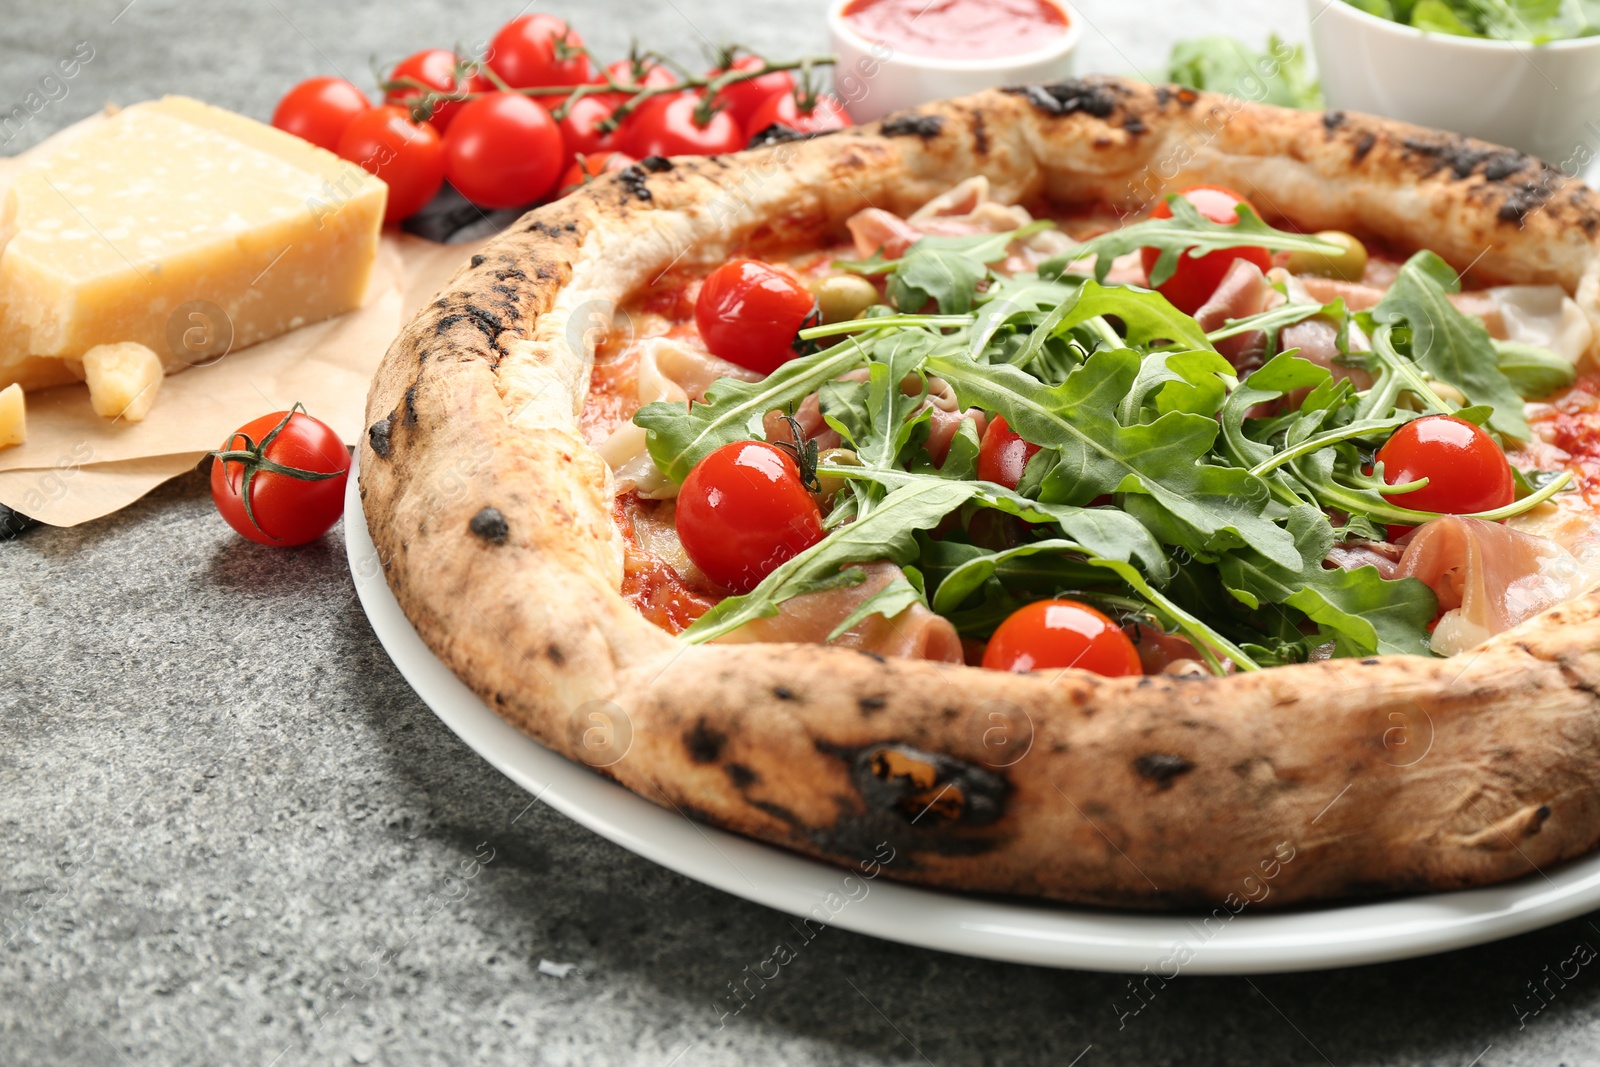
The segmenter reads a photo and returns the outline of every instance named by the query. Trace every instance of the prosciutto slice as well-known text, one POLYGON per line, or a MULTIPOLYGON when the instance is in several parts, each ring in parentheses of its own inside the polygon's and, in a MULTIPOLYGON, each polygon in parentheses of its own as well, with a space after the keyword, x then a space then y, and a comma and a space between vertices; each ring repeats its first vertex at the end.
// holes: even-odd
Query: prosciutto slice
MULTIPOLYGON (((884 257, 894 259, 904 255, 911 245, 924 236, 962 236, 1013 231, 1033 221, 1029 212, 1020 206, 1003 204, 993 198, 988 178, 980 175, 965 180, 921 206, 906 219, 875 207, 862 210, 846 221, 858 257, 866 258, 881 250, 884 257)), ((1056 230, 1045 230, 1014 245, 1004 264, 1007 271, 1032 269, 1038 262, 1071 246, 1072 240, 1056 230)))
MULTIPOLYGON (((888 561, 860 565, 868 577, 858 585, 807 594, 782 603, 778 615, 753 621, 719 640, 728 643, 826 643, 828 635, 864 602, 903 574, 899 567, 888 561)), ((884 655, 962 664, 964 650, 952 624, 918 602, 888 620, 881 615, 871 615, 834 640, 832 644, 884 655)))
POLYGON ((1521 532, 1504 525, 1471 518, 1446 516, 1428 522, 1414 531, 1394 572, 1395 578, 1415 577, 1427 584, 1437 594, 1442 615, 1434 632, 1431 648, 1443 655, 1454 655, 1520 623, 1547 608, 1572 597, 1593 584, 1594 573, 1553 541, 1521 532))
MULTIPOLYGON (((1282 302, 1283 298, 1269 283, 1262 271, 1254 264, 1242 259, 1234 261, 1213 294, 1194 316, 1201 328, 1208 332, 1222 328, 1228 321, 1256 315, 1282 302)), ((1265 349, 1265 334, 1260 330, 1222 339, 1216 343, 1217 350, 1242 373, 1259 367, 1265 349)))

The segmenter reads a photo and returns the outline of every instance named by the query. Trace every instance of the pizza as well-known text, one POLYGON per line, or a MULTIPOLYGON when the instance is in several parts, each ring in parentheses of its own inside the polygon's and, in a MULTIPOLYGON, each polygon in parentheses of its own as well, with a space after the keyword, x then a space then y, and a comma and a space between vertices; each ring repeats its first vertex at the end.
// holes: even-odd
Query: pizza
POLYGON ((1591 371, 1600 312, 1600 197, 1511 150, 1356 114, 1296 112, 1178 89, 1092 79, 988 92, 892 116, 880 124, 698 160, 650 158, 530 214, 472 258, 395 340, 372 387, 359 471, 364 507, 390 586, 421 637, 490 707, 537 741, 688 817, 847 866, 869 858, 908 883, 1118 907, 1177 908, 1257 899, 1280 903, 1491 884, 1585 853, 1600 840, 1600 599, 1590 591, 1600 573, 1600 379, 1591 371))

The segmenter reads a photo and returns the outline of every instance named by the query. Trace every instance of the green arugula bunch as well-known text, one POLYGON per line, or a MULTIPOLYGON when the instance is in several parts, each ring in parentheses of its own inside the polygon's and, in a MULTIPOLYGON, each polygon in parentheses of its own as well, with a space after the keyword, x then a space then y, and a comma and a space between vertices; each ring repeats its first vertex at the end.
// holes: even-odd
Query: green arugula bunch
POLYGON ((1368 13, 1427 31, 1480 38, 1539 43, 1600 34, 1600 0, 1346 0, 1352 5, 1368 13))
MULTIPOLYGON (((1187 637, 1212 669, 1249 669, 1331 655, 1429 654, 1427 627, 1438 611, 1433 591, 1415 579, 1385 580, 1374 566, 1332 570, 1323 563, 1341 539, 1379 539, 1385 523, 1420 524, 1435 516, 1402 506, 1408 486, 1388 486, 1373 454, 1396 428, 1426 412, 1446 412, 1476 422, 1508 442, 1527 438, 1521 400, 1570 383, 1572 368, 1554 354, 1495 343, 1479 321, 1458 311, 1448 298, 1460 282, 1444 261, 1424 251, 1407 262, 1383 301, 1368 312, 1296 301, 1208 333, 1154 290, 1104 284, 1111 259, 1144 246, 1162 251, 1152 274, 1169 277, 1181 257, 1248 242, 1277 250, 1321 250, 1316 239, 1273 229, 1242 206, 1236 226, 1219 226, 1172 197, 1173 218, 1147 220, 1087 241, 1030 273, 1006 275, 994 269, 1021 233, 923 238, 897 261, 878 256, 838 266, 885 277, 890 303, 851 321, 802 330, 801 337, 827 346, 791 361, 762 382, 719 381, 699 404, 655 402, 636 414, 659 470, 679 482, 700 459, 727 442, 761 436, 762 416, 819 394, 822 416, 854 454, 854 463, 823 463, 819 473, 847 484, 832 500, 825 539, 781 566, 752 592, 722 600, 685 634, 706 641, 776 611, 788 598, 862 581, 858 563, 892 559, 907 575, 869 599, 833 636, 874 612, 890 616, 919 601, 950 619, 964 636, 987 637, 1006 616, 1030 600, 1065 595, 1089 602, 1117 618, 1187 637), (941 465, 928 455, 929 399, 936 382, 1040 446, 1015 490, 976 479, 979 438, 971 421, 962 423, 941 465), (1370 389, 1275 345, 1283 327, 1317 317, 1333 326, 1340 364, 1370 375, 1370 389), (1257 329, 1270 340, 1265 363, 1242 380, 1214 345, 1222 338, 1257 329), (1093 275, 1066 269, 1093 256, 1093 275)), ((1540 503, 1566 485, 1565 475, 1523 484, 1521 500, 1484 518, 1504 518, 1540 503)))
POLYGON ((1169 54, 1166 78, 1170 82, 1198 90, 1220 92, 1255 102, 1285 107, 1320 110, 1324 105, 1320 87, 1307 71, 1303 50, 1271 35, 1265 52, 1257 52, 1237 39, 1222 35, 1178 41, 1169 54))

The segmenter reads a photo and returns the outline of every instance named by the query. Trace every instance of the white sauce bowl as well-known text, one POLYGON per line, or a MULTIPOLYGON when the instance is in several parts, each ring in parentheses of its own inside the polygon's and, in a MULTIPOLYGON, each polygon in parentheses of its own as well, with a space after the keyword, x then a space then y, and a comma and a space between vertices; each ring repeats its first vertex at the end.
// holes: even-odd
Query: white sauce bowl
POLYGON ((1574 175, 1582 172, 1600 151, 1600 36, 1536 45, 1425 32, 1366 13, 1341 0, 1308 0, 1313 46, 1328 107, 1370 113, 1461 133, 1528 152, 1574 175))
POLYGON ((1061 10, 1066 19, 1065 31, 1038 50, 1015 55, 970 59, 939 58, 908 53, 891 42, 876 43, 862 36, 847 24, 842 12, 851 0, 833 0, 826 15, 836 63, 833 72, 834 91, 853 119, 864 124, 896 111, 993 87, 1060 80, 1073 74, 1074 54, 1083 32, 1079 15, 1063 0, 1046 0, 1061 10))

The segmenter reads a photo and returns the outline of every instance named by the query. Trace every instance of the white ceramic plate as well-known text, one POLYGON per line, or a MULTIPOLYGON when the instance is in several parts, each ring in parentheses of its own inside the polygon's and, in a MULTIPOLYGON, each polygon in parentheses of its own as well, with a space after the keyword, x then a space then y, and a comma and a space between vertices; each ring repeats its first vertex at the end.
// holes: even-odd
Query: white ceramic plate
POLYGON ((966 955, 1031 964, 1093 970, 1241 974, 1315 969, 1393 960, 1474 945, 1540 928, 1600 907, 1600 854, 1510 884, 1469 891, 1275 914, 1244 911, 1224 919, 1195 915, 1149 915, 986 899, 872 879, 704 825, 652 803, 527 739, 488 708, 421 642, 386 584, 364 517, 353 466, 347 489, 345 528, 348 556, 360 600, 381 643, 409 683, 445 724, 486 760, 529 793, 592 831, 656 863, 739 897, 859 933, 966 955))

